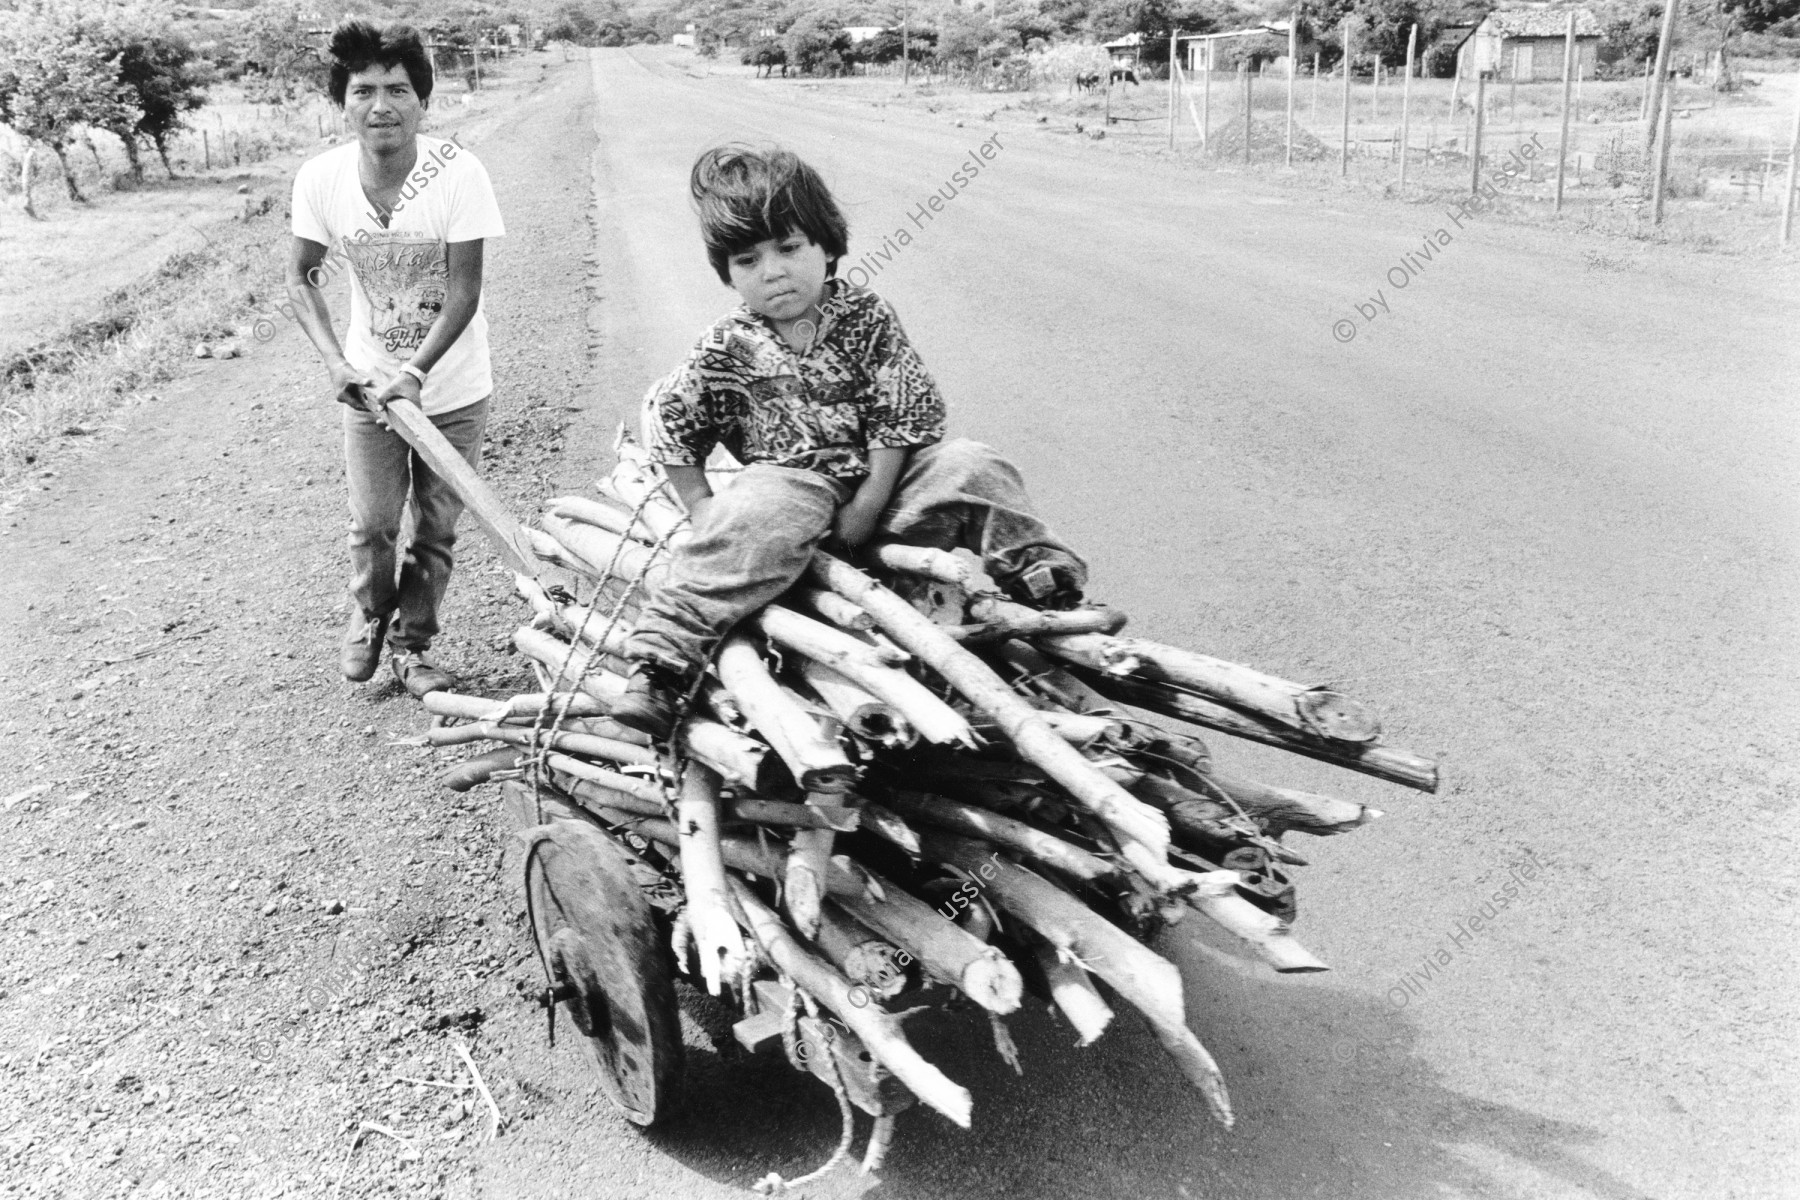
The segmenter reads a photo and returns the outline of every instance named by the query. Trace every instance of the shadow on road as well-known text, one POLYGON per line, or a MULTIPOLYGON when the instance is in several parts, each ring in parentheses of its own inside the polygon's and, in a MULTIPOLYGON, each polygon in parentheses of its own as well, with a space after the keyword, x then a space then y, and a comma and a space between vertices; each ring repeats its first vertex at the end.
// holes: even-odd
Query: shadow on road
MULTIPOLYGON (((1269 1200, 1312 1194, 1377 1200, 1553 1190, 1620 1200, 1651 1200, 1646 1194, 1586 1162, 1581 1151, 1601 1140, 1597 1129, 1548 1119, 1451 1090, 1414 1050, 1411 1023, 1387 1006, 1319 982, 1284 979, 1202 958, 1185 966, 1190 1020, 1229 1080, 1239 1121, 1233 1131, 1221 1130, 1165 1057, 1142 1021, 1125 1009, 1100 1043, 1074 1050, 1071 1033, 1033 1000, 1010 1024, 1026 1070, 1021 1079, 998 1059, 979 1011, 927 1014, 908 1022, 913 1043, 975 1095, 975 1128, 964 1133, 927 1110, 905 1113, 878 1183, 855 1174, 869 1126, 861 1117, 852 1158, 806 1193, 902 1198, 1248 1196, 1269 1200)), ((841 1134, 836 1107, 823 1087, 770 1057, 726 1059, 690 1049, 687 1111, 675 1125, 648 1135, 660 1151, 723 1185, 745 1187, 770 1169, 792 1178, 824 1163, 841 1134)))

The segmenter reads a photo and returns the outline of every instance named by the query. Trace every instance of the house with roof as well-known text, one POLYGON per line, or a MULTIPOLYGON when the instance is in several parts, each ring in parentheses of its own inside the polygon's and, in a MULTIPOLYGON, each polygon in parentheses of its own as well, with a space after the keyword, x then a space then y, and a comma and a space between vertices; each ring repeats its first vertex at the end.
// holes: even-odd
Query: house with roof
POLYGON ((1591 79, 1595 73, 1602 26, 1597 16, 1586 7, 1538 3, 1494 8, 1477 25, 1446 29, 1445 38, 1456 39, 1461 35, 1460 72, 1467 77, 1479 72, 1490 72, 1490 78, 1520 82, 1561 80, 1569 13, 1574 12, 1577 73, 1591 79))

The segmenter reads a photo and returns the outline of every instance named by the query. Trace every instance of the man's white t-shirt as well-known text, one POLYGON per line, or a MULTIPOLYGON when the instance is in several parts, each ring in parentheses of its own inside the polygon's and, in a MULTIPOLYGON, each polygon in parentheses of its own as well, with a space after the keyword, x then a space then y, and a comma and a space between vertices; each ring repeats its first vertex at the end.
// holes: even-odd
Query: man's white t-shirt
MULTIPOLYGON (((329 277, 351 267, 351 312, 345 355, 350 364, 384 385, 424 340, 446 300, 448 280, 447 243, 499 237, 505 232, 487 173, 471 153, 451 141, 418 135, 417 160, 385 229, 362 191, 358 167, 361 147, 353 142, 316 156, 299 168, 293 189, 292 228, 293 235, 326 245, 329 252, 319 271, 329 277)), ((486 398, 493 391, 486 318, 479 305, 473 319, 429 373, 421 394, 421 407, 429 416, 448 412, 486 398)))

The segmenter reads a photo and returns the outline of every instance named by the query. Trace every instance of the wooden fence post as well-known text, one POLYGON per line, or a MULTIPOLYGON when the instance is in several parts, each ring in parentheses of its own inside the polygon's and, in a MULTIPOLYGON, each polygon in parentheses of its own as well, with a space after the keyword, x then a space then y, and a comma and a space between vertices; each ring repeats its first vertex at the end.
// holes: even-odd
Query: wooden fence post
POLYGON ((1284 165, 1292 167, 1294 107, 1294 93, 1296 78, 1297 36, 1298 9, 1291 13, 1288 52, 1284 165))
POLYGON ((1780 244, 1785 247, 1790 242, 1797 177, 1797 169, 1800 165, 1800 96, 1797 95, 1794 124, 1790 142, 1790 151, 1783 203, 1780 244))

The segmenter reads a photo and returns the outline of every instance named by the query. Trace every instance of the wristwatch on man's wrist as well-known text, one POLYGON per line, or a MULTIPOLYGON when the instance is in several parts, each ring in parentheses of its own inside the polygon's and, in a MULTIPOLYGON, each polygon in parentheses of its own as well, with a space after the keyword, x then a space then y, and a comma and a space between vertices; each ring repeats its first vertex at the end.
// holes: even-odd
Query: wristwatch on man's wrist
POLYGON ((399 368, 401 372, 409 375, 416 379, 422 387, 425 383, 427 378, 427 372, 410 362, 402 364, 399 368))

